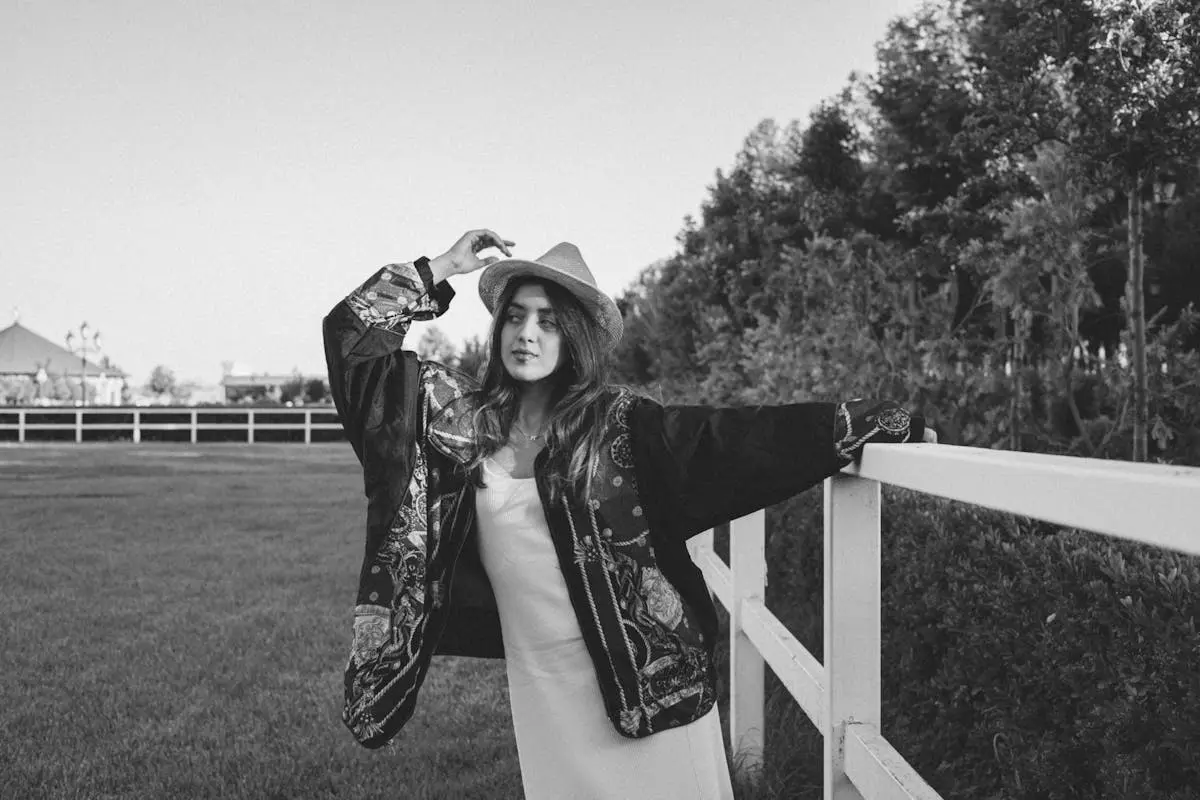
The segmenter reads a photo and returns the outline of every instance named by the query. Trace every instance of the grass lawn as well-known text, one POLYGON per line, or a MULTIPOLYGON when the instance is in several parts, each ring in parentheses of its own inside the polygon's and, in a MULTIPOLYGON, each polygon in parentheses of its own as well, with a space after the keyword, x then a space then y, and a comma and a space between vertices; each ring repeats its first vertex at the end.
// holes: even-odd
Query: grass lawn
POLYGON ((340 721, 342 673, 348 650, 365 509, 358 466, 345 443, 328 445, 53 445, 0 447, 0 798, 363 798, 520 797, 521 791, 502 662, 443 658, 429 674, 416 715, 390 748, 371 752, 357 745, 340 721))

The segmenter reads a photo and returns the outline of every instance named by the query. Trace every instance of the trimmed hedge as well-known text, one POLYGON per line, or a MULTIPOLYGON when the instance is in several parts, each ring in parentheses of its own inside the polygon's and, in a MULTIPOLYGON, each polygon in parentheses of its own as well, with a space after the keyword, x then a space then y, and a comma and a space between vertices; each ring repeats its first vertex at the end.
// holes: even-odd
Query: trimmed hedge
MULTIPOLYGON (((945 798, 1098 799, 1180 800, 1200 797, 1200 638, 1195 629, 1200 610, 1200 559, 885 487, 883 510, 883 720, 885 736, 945 798)), ((768 512, 768 606, 817 658, 822 658, 822 494, 814 490, 768 512)), ((780 684, 768 677, 766 774, 763 791, 741 797, 820 797, 822 739, 780 684)), ((727 675, 727 643, 722 645, 722 678, 727 675)))

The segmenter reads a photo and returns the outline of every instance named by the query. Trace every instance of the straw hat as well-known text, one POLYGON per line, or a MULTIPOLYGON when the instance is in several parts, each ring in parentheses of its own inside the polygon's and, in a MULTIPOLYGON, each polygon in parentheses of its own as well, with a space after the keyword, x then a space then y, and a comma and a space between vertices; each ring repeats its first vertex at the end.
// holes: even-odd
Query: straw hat
POLYGON ((480 297, 490 313, 495 313, 495 306, 510 280, 522 277, 532 277, 551 281, 567 289, 578 299, 599 327, 607 349, 613 349, 623 334, 623 322, 621 314, 615 302, 598 288, 594 277, 576 245, 562 241, 534 261, 511 258, 498 261, 484 269, 478 283, 480 297))

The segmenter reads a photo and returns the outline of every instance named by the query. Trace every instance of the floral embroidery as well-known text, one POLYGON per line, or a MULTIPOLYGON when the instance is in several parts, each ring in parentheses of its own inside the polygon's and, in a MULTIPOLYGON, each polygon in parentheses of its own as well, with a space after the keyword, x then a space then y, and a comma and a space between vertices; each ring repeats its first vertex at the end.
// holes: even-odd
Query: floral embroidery
POLYGON ((866 409, 851 411, 850 406, 858 406, 864 403, 860 398, 837 405, 834 436, 836 453, 845 465, 855 460, 861 452, 862 446, 871 441, 878 441, 898 443, 908 441, 911 434, 911 414, 891 401, 884 401, 866 409), (877 434, 884 435, 877 438, 877 434))
MULTIPOLYGON (((393 590, 389 608, 375 607, 371 616, 356 617, 343 720, 361 743, 382 735, 386 723, 409 702, 422 678, 416 673, 430 611, 427 607, 427 565, 441 543, 442 503, 429 503, 429 470, 424 447, 414 449, 413 471, 403 502, 397 510, 380 547, 374 555, 375 565, 386 568, 393 590), (399 701, 389 694, 387 701, 378 683, 380 674, 388 674, 390 683, 408 677, 399 701)), ((435 362, 424 362, 421 378, 425 387, 422 425, 426 424, 433 411, 462 396, 463 390, 448 369, 435 362)))
POLYGON ((346 298, 347 304, 364 323, 370 326, 404 333, 412 320, 429 320, 442 311, 436 300, 425 291, 424 285, 414 265, 405 263, 388 265, 379 271, 346 298))
POLYGON ((625 470, 630 470, 634 468, 634 462, 632 453, 631 438, 628 433, 621 433, 613 442, 610 448, 610 457, 615 465, 619 468, 625 470))
POLYGON ((628 432, 630 428, 629 417, 636 398, 632 392, 626 390, 620 392, 619 396, 613 401, 608 414, 609 423, 616 426, 621 432, 628 432))
POLYGON ((682 619, 683 613, 682 601, 679 595, 662 574, 653 567, 642 570, 642 592, 646 599, 647 608, 651 615, 668 628, 674 629, 682 619))
POLYGON ((882 429, 887 432, 894 435, 900 434, 908 432, 910 424, 910 415, 902 409, 898 408, 889 408, 880 413, 877 417, 877 422, 882 429))
POLYGON ((700 633, 700 624, 667 577, 660 571, 638 499, 629 438, 629 416, 633 407, 634 394, 624 392, 614 401, 609 419, 611 441, 602 456, 592 485, 594 499, 587 509, 598 537, 582 536, 575 540, 577 564, 602 559, 615 595, 615 614, 630 652, 631 666, 636 676, 637 695, 624 697, 616 721, 618 728, 629 736, 643 736, 692 721, 708 711, 715 699, 707 650, 700 633), (631 540, 613 538, 634 531, 639 531, 631 540))
POLYGON ((386 610, 378 607, 374 612, 366 611, 356 614, 353 626, 353 642, 351 656, 354 666, 360 667, 377 656, 387 637, 389 625, 386 610))

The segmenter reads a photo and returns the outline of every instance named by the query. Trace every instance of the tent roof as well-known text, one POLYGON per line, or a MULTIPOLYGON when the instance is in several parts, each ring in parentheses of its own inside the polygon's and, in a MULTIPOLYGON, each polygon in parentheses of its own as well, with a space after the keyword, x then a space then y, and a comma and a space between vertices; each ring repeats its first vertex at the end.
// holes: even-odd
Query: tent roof
MULTIPOLYGON (((34 375, 42 366, 49 375, 64 374, 78 376, 81 368, 81 360, 79 356, 24 327, 15 321, 10 327, 0 331, 0 374, 23 374, 34 375)), ((86 364, 86 375, 97 376, 104 373, 112 377, 123 376, 124 372, 116 368, 105 369, 89 361, 86 364)))

